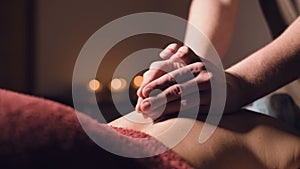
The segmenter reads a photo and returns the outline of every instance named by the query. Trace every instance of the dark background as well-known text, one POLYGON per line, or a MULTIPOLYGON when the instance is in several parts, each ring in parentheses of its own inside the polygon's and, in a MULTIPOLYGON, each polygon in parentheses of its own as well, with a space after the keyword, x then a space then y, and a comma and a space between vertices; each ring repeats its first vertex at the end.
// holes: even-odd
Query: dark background
MULTIPOLYGON (((0 5, 0 87, 2 88, 49 98, 72 106, 71 84, 72 82, 72 74, 75 61, 82 47, 87 40, 93 33, 106 24, 113 20, 126 15, 139 12, 163 12, 173 14, 187 19, 190 1, 180 0, 132 0, 128 1, 112 0, 108 1, 96 0, 1 0, 0 5)), ((238 19, 237 28, 234 35, 232 44, 228 52, 225 57, 224 66, 227 67, 269 42, 272 39, 258 1, 242 1, 238 19)), ((174 41, 174 39, 157 35, 141 35, 123 40, 110 51, 106 57, 111 60, 111 65, 101 71, 106 73, 107 76, 99 75, 99 79, 107 86, 110 80, 110 76, 113 71, 113 63, 116 64, 120 62, 122 58, 133 52, 141 49, 153 47, 158 48, 163 48, 169 43, 174 41)), ((101 99, 102 105, 108 109, 104 110, 115 112, 108 88, 106 86, 98 95, 101 99)), ((134 90, 130 94, 134 103, 134 90)))

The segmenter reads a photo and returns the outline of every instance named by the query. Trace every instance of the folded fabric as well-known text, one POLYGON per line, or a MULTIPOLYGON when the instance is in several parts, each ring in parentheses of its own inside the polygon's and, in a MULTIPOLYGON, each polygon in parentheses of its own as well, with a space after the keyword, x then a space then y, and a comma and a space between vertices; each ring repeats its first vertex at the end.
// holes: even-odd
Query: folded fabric
MULTIPOLYGON (((90 168, 157 168, 161 169, 168 168, 178 168, 189 169, 194 168, 174 152, 170 150, 156 156, 144 158, 128 158, 119 156, 106 151, 92 141, 84 132, 79 123, 74 109, 55 102, 44 99, 0 89, 0 168, 90 168)), ((161 149, 167 149, 164 145, 147 134, 132 130, 120 128, 112 128, 107 125, 98 123, 97 121, 81 113, 77 113, 98 137, 123 145, 124 149, 130 149, 130 151, 142 151, 148 153, 161 149), (132 138, 149 138, 145 143, 132 138)))

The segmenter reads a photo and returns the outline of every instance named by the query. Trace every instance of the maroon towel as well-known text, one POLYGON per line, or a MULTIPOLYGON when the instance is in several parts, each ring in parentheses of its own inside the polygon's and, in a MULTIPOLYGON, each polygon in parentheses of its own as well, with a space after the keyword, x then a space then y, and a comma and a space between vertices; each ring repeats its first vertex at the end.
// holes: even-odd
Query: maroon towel
MULTIPOLYGON (((0 168, 90 168, 157 168, 161 169, 168 168, 193 168, 179 156, 171 150, 157 156, 139 159, 122 157, 108 152, 104 150, 97 145, 85 134, 78 121, 75 111, 71 108, 52 101, 0 89, 0 168)), ((167 148, 162 144, 150 136, 137 131, 118 128, 112 128, 104 124, 100 124, 96 121, 83 114, 79 114, 92 132, 100 138, 109 141, 116 141, 126 149, 133 151, 141 151, 150 153, 157 150, 167 148), (138 141, 131 138, 149 138, 146 142, 138 141)))

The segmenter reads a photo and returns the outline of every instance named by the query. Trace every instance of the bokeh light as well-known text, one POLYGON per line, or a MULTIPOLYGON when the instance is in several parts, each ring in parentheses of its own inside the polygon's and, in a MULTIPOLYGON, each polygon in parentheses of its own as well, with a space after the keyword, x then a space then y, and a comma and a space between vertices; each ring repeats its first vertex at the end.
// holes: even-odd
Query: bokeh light
POLYGON ((116 78, 112 79, 112 80, 110 84, 110 88, 112 92, 113 91, 116 92, 121 91, 125 89, 127 84, 126 80, 122 78, 116 78))
POLYGON ((143 79, 143 77, 139 75, 135 77, 133 81, 133 84, 135 88, 139 88, 141 86, 143 79))
POLYGON ((94 79, 90 80, 92 81, 89 81, 88 85, 88 89, 91 91, 96 92, 100 91, 102 89, 102 85, 101 84, 98 80, 94 79))

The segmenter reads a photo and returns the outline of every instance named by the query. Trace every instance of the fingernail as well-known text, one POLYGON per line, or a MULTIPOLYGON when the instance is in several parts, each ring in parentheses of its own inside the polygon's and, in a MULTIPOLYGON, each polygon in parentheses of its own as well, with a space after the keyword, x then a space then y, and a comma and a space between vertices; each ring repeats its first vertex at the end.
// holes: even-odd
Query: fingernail
POLYGON ((162 58, 165 59, 169 58, 172 54, 172 52, 168 50, 164 50, 158 55, 162 58))
POLYGON ((148 111, 150 109, 151 105, 150 101, 146 100, 148 101, 145 101, 141 103, 141 107, 143 111, 148 111))

